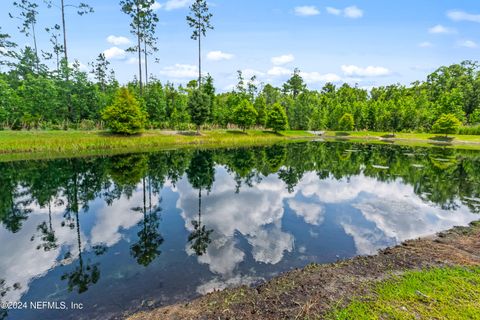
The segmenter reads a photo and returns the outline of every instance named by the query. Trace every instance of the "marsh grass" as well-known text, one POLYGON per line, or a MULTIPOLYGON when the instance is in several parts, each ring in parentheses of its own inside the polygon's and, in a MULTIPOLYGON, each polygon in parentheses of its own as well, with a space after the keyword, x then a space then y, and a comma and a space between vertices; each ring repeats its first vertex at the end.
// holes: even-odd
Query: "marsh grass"
POLYGON ((28 159, 35 158, 35 154, 41 158, 47 157, 109 154, 123 152, 139 152, 186 147, 195 147, 200 146, 205 147, 246 146, 273 143, 287 140, 304 138, 308 139, 315 136, 303 131, 286 131, 279 134, 257 130, 250 130, 245 133, 241 132, 221 130, 205 131, 199 136, 194 133, 184 132, 177 133, 170 131, 151 130, 139 135, 130 136, 114 135, 104 131, 0 131, 0 160, 28 159))

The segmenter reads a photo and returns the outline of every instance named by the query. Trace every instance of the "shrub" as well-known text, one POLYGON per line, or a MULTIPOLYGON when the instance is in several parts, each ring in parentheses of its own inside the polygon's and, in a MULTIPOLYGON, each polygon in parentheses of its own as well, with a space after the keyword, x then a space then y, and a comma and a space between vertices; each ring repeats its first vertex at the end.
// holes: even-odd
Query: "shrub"
POLYGON ((201 126, 206 122, 209 117, 210 113, 210 98, 207 94, 200 90, 196 89, 192 91, 189 97, 188 106, 191 118, 192 123, 194 123, 197 127, 197 132, 199 135, 201 126))
POLYGON ((238 126, 244 131, 254 125, 256 122, 258 114, 253 106, 247 99, 243 99, 239 104, 233 111, 233 122, 238 126))
POLYGON ((355 124, 353 115, 349 113, 345 113, 340 119, 339 122, 339 129, 343 131, 353 131, 354 127, 355 124))
POLYGON ((285 111, 283 106, 279 103, 275 103, 269 112, 267 122, 267 128, 269 128, 273 129, 275 133, 282 130, 286 130, 288 127, 288 119, 285 111))
POLYGON ((449 134, 454 134, 458 132, 460 125, 461 127, 461 122, 452 114, 442 114, 439 119, 435 122, 432 128, 433 133, 444 134, 446 138, 449 134))
POLYGON ((123 87, 118 90, 114 99, 113 104, 107 107, 102 113, 102 118, 105 122, 105 126, 113 133, 131 135, 142 132, 145 127, 147 119, 146 113, 140 106, 138 101, 128 89, 123 87))

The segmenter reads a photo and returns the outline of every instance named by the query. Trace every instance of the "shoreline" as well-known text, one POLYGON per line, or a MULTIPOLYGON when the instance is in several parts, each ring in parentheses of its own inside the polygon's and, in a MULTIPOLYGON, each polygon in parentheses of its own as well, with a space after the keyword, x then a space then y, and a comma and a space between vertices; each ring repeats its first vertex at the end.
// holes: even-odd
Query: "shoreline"
POLYGON ((221 130, 203 131, 199 137, 191 132, 184 132, 151 130, 137 136, 122 136, 112 135, 102 131, 0 131, 0 162, 28 160, 40 160, 44 159, 114 155, 129 153, 137 153, 185 148, 208 148, 262 146, 281 142, 302 141, 344 141, 354 143, 387 144, 416 147, 441 147, 466 150, 480 150, 480 136, 451 136, 455 139, 443 141, 431 134, 398 133, 396 137, 384 137, 386 133, 364 132, 358 132, 342 133, 329 131, 320 136, 307 131, 287 131, 276 134, 270 131, 254 130, 249 130, 245 133, 237 130, 221 130))
POLYGON ((375 285, 411 271, 425 272, 439 268, 458 267, 480 267, 480 220, 472 223, 467 227, 458 227, 427 237, 406 241, 397 246, 379 251, 376 255, 359 257, 324 265, 312 264, 300 269, 290 271, 254 288, 244 286, 211 293, 192 301, 140 312, 127 317, 130 320, 167 319, 306 319, 330 318, 333 311, 347 307, 352 302, 371 295, 375 285))

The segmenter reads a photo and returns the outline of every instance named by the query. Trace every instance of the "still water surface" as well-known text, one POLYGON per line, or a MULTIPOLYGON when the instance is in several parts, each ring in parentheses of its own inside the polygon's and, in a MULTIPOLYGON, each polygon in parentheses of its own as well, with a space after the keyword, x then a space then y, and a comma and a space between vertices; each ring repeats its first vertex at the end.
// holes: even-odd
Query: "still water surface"
POLYGON ((325 263, 360 255, 374 254, 380 248, 395 245, 403 241, 468 223, 480 217, 480 152, 434 148, 410 148, 391 146, 312 142, 241 149, 187 150, 93 158, 0 163, 0 298, 2 303, 18 301, 27 303, 27 310, 8 310, 0 314, 0 319, 105 319, 121 317, 123 313, 187 300, 217 289, 241 285, 255 285, 283 272, 312 262, 325 263), (83 304, 83 310, 32 310, 30 302, 61 302, 83 304))

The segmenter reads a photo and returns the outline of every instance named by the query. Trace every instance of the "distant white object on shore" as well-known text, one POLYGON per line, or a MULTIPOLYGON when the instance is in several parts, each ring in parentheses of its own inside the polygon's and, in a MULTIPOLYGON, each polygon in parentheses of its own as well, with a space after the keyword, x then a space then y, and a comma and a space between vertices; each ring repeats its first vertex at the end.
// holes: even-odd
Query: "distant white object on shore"
POLYGON ((327 132, 323 131, 308 131, 308 133, 310 133, 314 135, 321 136, 322 136, 327 132))

